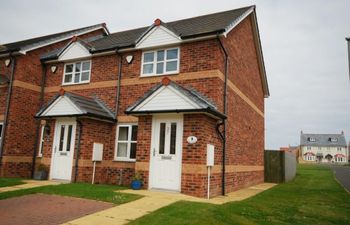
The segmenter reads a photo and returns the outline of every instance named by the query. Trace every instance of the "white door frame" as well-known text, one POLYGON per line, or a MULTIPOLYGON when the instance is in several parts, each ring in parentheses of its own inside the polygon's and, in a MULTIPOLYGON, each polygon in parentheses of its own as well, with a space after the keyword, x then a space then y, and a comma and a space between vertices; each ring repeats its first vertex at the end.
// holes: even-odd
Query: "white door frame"
POLYGON ((59 140, 60 138, 58 134, 60 134, 59 129, 58 131, 59 126, 66 123, 70 125, 73 125, 72 134, 71 144, 70 153, 70 158, 72 159, 67 159, 72 161, 68 163, 71 165, 71 169, 69 173, 68 174, 67 179, 63 179, 71 181, 73 167, 73 163, 75 150, 76 127, 76 119, 74 118, 57 118, 55 122, 55 127, 54 132, 52 145, 51 160, 50 170, 49 179, 58 179, 54 177, 53 176, 53 172, 55 161, 55 147, 57 152, 58 150, 59 140))
POLYGON ((182 154, 183 128, 183 114, 163 114, 161 115, 153 115, 152 122, 152 127, 150 156, 149 175, 149 182, 148 188, 151 189, 161 189, 163 188, 156 187, 154 183, 154 179, 156 179, 155 175, 157 174, 153 171, 155 171, 156 163, 157 156, 153 154, 156 149, 155 148, 159 144, 155 143, 159 141, 159 133, 156 133, 157 129, 156 128, 157 123, 161 120, 166 120, 170 121, 173 120, 177 122, 178 129, 177 130, 176 147, 177 145, 176 156, 178 160, 178 171, 177 171, 179 176, 178 179, 178 184, 176 188, 177 189, 166 189, 172 191, 181 192, 182 165, 182 154))

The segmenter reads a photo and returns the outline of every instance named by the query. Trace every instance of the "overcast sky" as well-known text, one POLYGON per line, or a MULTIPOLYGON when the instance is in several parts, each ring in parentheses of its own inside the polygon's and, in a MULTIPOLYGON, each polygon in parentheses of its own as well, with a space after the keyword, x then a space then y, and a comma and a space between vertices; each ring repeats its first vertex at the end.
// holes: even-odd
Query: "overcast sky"
POLYGON ((350 36, 350 0, 298 1, 272 1, 217 0, 177 1, 155 0, 139 1, 129 0, 125 1, 85 0, 36 1, 18 0, 0 0, 0 31, 0 44, 95 24, 105 22, 111 32, 134 28, 152 24, 155 18, 159 18, 165 22, 256 4, 258 21, 271 96, 266 101, 266 128, 266 148, 275 149, 281 146, 298 145, 300 131, 315 133, 340 133, 343 129, 349 142, 350 134, 350 87, 345 36, 350 36))

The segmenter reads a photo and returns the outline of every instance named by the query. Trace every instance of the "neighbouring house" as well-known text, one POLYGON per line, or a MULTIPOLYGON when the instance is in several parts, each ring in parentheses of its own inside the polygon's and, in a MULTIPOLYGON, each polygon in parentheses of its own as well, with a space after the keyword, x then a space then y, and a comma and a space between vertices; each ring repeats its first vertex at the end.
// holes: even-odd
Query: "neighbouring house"
POLYGON ((342 164, 347 162, 348 154, 347 148, 347 144, 343 131, 339 134, 306 134, 301 131, 300 138, 300 162, 307 162, 330 163, 337 163, 342 164))
POLYGON ((88 182, 104 183, 129 185, 135 172, 142 176, 144 188, 169 190, 200 197, 206 197, 209 191, 211 196, 223 194, 264 181, 264 100, 269 94, 255 9, 255 5, 238 9, 165 23, 158 18, 150 26, 113 33, 109 33, 104 24, 4 45, 0 50, 1 96, 0 121, 3 121, 1 149, 1 176, 31 177, 38 164, 42 163, 50 168, 49 179, 88 182), (207 159, 215 159, 208 176, 207 159))

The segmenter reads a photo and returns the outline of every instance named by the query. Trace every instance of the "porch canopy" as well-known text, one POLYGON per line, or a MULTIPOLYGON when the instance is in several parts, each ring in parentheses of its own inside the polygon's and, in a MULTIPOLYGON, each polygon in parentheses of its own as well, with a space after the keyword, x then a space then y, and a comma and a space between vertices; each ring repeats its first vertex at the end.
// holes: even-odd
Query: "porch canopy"
POLYGON ((85 117, 93 119, 102 120, 108 122, 115 122, 115 115, 101 100, 96 97, 90 98, 71 93, 68 93, 61 89, 60 94, 59 94, 54 97, 51 101, 36 114, 35 118, 39 118, 44 119, 44 118, 67 117, 85 117))
POLYGON ((216 106, 211 101, 194 89, 185 88, 177 84, 169 79, 170 78, 164 77, 161 83, 152 88, 142 97, 138 100, 132 105, 126 109, 125 113, 134 116, 151 114, 168 113, 203 113, 208 115, 217 119, 225 119, 226 115, 218 111, 216 106))

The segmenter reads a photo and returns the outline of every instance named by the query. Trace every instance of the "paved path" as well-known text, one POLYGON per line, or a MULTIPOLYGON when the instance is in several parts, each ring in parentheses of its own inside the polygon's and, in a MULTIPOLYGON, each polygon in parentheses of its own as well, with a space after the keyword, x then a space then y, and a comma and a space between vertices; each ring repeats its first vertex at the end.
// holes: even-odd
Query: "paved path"
POLYGON ((350 191, 350 166, 331 166, 332 170, 335 172, 335 176, 336 178, 343 186, 349 193, 350 191))
POLYGON ((144 197, 138 200, 124 204, 84 217, 66 223, 63 225, 92 225, 96 224, 111 225, 116 225, 125 224, 129 222, 145 215, 158 209, 181 200, 201 202, 216 204, 223 204, 230 201, 239 201, 253 196, 276 185, 274 184, 264 183, 230 193, 224 197, 218 197, 208 200, 189 196, 177 193, 170 193, 154 191, 144 190, 136 191, 130 190, 120 191, 122 192, 143 195, 144 197))
POLYGON ((26 183, 24 184, 19 185, 4 187, 0 188, 0 193, 2 192, 13 191, 23 189, 38 187, 42 186, 53 185, 57 185, 62 183, 56 181, 52 181, 44 180, 46 181, 30 180, 24 180, 22 181, 26 183))
POLYGON ((77 198, 53 195, 38 194, 24 196, 6 199, 0 201, 0 223, 5 225, 39 225, 37 224, 50 225, 59 224, 77 218, 109 208, 113 207, 113 203, 108 203, 77 198))

